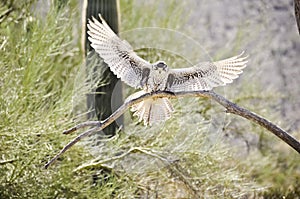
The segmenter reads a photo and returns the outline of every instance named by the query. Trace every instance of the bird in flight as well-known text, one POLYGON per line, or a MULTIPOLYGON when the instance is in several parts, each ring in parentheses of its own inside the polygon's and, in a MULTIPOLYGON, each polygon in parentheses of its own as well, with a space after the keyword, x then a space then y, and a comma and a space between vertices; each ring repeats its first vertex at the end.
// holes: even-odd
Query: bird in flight
MULTIPOLYGON (((215 87, 222 86, 230 83, 240 75, 246 66, 247 60, 247 56, 243 56, 243 54, 219 61, 213 62, 200 62, 192 67, 176 69, 171 68, 163 61, 159 61, 151 63, 138 56, 128 42, 119 38, 113 31, 99 13, 99 20, 93 18, 89 20, 88 27, 89 40, 93 48, 103 59, 113 73, 124 82, 130 86, 142 90, 132 95, 136 97, 146 93, 158 91, 165 91, 176 92, 189 91, 210 90, 215 87)), ((147 99, 136 104, 131 107, 131 111, 133 111, 135 116, 138 116, 140 122, 143 120, 145 125, 151 125, 155 123, 164 121, 170 118, 174 110, 172 105, 168 98, 155 98, 151 99, 147 99)))

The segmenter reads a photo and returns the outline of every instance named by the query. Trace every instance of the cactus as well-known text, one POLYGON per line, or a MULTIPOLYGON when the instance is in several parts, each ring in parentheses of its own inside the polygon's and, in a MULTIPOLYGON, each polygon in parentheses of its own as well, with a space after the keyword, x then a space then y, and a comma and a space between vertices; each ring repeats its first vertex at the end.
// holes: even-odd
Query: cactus
MULTIPOLYGON (((104 73, 98 74, 104 77, 99 79, 108 80, 104 85, 98 87, 93 91, 101 94, 87 94, 87 105, 89 109, 94 111, 90 112, 88 116, 90 118, 97 116, 98 120, 102 120, 108 117, 112 112, 112 106, 117 107, 122 104, 122 90, 120 85, 116 89, 117 78, 109 69, 107 65, 103 62, 94 62, 100 65, 96 67, 101 67, 101 71, 104 73), (112 97, 112 93, 114 89, 118 97, 112 97)), ((119 24, 119 11, 118 7, 119 3, 118 0, 85 0, 83 8, 83 42, 82 40, 83 48, 84 53, 85 51, 85 56, 93 56, 93 50, 90 45, 90 43, 87 39, 87 34, 86 29, 87 19, 90 19, 93 15, 93 17, 97 18, 99 13, 104 17, 114 32, 118 34, 119 24)), ((118 127, 117 123, 115 121, 103 132, 107 135, 114 135, 115 131, 118 127)), ((95 68, 89 64, 89 59, 86 59, 86 66, 95 68)), ((123 124, 123 119, 121 118, 118 122, 118 124, 123 124)), ((91 70, 88 67, 87 70, 91 70)))

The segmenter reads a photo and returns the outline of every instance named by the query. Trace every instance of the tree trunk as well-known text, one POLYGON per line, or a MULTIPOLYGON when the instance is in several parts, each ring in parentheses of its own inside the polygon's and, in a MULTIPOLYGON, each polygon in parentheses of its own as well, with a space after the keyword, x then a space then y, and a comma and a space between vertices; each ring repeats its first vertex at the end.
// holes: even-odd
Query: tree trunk
MULTIPOLYGON (((119 26, 119 10, 118 8, 119 4, 118 0, 85 0, 83 8, 83 45, 86 58, 86 66, 96 68, 90 64, 98 64, 97 68, 100 67, 100 70, 96 69, 103 72, 100 74, 94 74, 103 76, 99 79, 108 80, 105 85, 102 85, 93 90, 94 92, 87 95, 87 104, 88 110, 91 110, 88 115, 88 118, 92 118, 97 115, 98 120, 103 120, 109 116, 114 110, 122 104, 122 88, 120 83, 117 84, 118 80, 116 76, 110 71, 108 67, 96 53, 92 48, 87 38, 87 19, 91 19, 92 16, 98 19, 98 16, 100 13, 116 34, 118 34, 119 26), (90 60, 96 57, 97 61, 90 60), (114 93, 114 97, 112 97, 113 91, 114 93), (92 93, 96 92, 96 94, 92 93)), ((123 123, 123 117, 119 121, 112 123, 107 129, 103 130, 106 135, 114 135, 119 123, 119 125, 123 123)), ((88 72, 92 68, 87 68, 88 72)), ((93 82, 92 79, 88 81, 93 82)))

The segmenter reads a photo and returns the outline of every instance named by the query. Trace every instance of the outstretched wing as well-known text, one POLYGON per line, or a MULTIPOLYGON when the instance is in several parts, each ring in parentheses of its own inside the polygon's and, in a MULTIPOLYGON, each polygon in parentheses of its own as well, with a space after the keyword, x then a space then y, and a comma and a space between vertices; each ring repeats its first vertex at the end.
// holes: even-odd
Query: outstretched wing
POLYGON ((167 90, 174 92, 187 91, 206 90, 210 90, 215 87, 224 85, 230 83, 240 75, 243 71, 241 70, 246 67, 247 60, 247 56, 243 57, 242 58, 243 52, 239 55, 223 60, 215 62, 205 62, 197 64, 193 67, 180 69, 171 69, 168 77, 167 84, 167 90))
POLYGON ((93 18, 93 20, 89 20, 88 29, 89 38, 91 45, 99 55, 103 58, 105 63, 107 63, 113 73, 119 78, 126 83, 131 86, 135 88, 142 88, 145 81, 146 82, 150 72, 151 64, 138 56, 133 50, 129 43, 124 40, 121 40, 112 30, 104 20, 99 13, 100 20, 99 21, 93 18))

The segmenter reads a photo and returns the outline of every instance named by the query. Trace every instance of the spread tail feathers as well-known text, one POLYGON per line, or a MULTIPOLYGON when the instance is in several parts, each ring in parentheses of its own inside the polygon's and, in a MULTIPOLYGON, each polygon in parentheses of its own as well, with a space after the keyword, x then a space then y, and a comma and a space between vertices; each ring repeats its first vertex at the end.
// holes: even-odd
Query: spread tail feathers
MULTIPOLYGON (((138 117, 140 122, 143 120, 145 126, 150 125, 151 125, 155 123, 162 122, 163 122, 170 118, 174 110, 172 105, 168 98, 153 98, 155 99, 150 98, 142 101, 136 104, 131 107, 131 111, 135 113, 133 115, 138 117)), ((130 97, 136 97, 145 93, 144 91, 141 91, 134 94, 130 97)))

